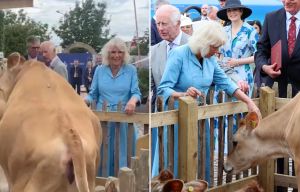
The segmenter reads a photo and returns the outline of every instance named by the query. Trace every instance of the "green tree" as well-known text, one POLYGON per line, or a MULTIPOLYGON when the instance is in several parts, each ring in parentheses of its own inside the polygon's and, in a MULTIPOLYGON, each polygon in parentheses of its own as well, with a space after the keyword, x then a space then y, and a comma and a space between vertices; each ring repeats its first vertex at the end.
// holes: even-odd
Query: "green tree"
POLYGON ((0 52, 4 51, 4 13, 1 9, 0 12, 0 52))
MULTIPOLYGON (((144 33, 143 37, 141 37, 136 40, 139 45, 140 51, 140 55, 148 55, 149 49, 149 29, 147 29, 144 33)), ((138 55, 137 47, 131 50, 131 55, 138 55)))
POLYGON ((139 87, 143 98, 148 97, 149 93, 149 69, 147 68, 139 68, 137 69, 139 82, 139 87))
POLYGON ((68 13, 65 14, 63 19, 59 21, 59 28, 53 28, 54 32, 63 40, 62 47, 66 47, 76 42, 82 42, 87 44, 91 46, 98 52, 100 51, 103 46, 111 37, 109 34, 109 30, 108 26, 111 21, 105 17, 106 7, 106 3, 95 3, 94 0, 87 0, 81 3, 77 2, 75 8, 68 13))
POLYGON ((18 52, 22 54, 22 55, 26 55, 27 54, 26 43, 26 38, 31 35, 33 35, 40 36, 41 40, 41 41, 50 39, 49 38, 48 30, 48 26, 47 24, 43 24, 40 22, 36 22, 27 16, 27 15, 22 8, 18 13, 15 13, 11 11, 7 11, 5 12, 4 21, 4 51, 6 56, 13 52, 18 52))

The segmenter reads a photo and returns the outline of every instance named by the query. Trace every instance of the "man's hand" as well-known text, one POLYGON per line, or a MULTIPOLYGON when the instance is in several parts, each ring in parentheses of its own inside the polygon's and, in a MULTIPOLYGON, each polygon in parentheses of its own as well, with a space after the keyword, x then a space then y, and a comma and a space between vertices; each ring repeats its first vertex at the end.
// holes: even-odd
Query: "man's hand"
POLYGON ((242 91, 246 94, 247 94, 249 90, 249 86, 247 82, 243 80, 239 80, 237 83, 237 84, 241 91, 242 91))
POLYGON ((281 76, 281 70, 275 71, 277 63, 273 63, 272 65, 264 65, 262 66, 262 70, 272 78, 275 78, 279 76, 280 74, 281 76))

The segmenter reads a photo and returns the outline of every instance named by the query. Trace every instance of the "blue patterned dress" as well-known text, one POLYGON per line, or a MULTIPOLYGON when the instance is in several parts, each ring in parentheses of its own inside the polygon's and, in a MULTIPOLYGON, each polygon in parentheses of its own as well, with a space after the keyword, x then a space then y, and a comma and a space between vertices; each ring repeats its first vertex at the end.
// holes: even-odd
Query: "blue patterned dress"
MULTIPOLYGON (((228 40, 227 41, 224 46, 221 47, 220 52, 224 57, 234 58, 237 59, 242 58, 246 58, 252 56, 253 56, 257 49, 256 44, 259 38, 259 36, 254 28, 246 22, 244 22, 240 30, 237 34, 236 37, 232 38, 231 34, 231 25, 225 26, 224 29, 227 35, 228 40)), ((243 80, 247 81, 250 86, 249 96, 253 96, 252 95, 254 84, 253 72, 250 66, 250 64, 245 64, 240 66, 234 67, 234 71, 238 74, 241 80, 243 80)))

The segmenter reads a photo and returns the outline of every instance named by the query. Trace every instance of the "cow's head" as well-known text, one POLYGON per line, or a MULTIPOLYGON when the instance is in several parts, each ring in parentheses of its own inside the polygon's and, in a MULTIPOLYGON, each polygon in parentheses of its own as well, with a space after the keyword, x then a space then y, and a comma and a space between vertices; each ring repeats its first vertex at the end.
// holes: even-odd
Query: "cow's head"
POLYGON ((23 57, 18 53, 13 53, 9 55, 7 62, 7 67, 6 71, 3 72, 0 77, 0 120, 6 108, 6 103, 11 92, 16 81, 16 77, 19 72, 25 61, 25 58, 23 57))
POLYGON ((10 54, 8 57, 7 64, 7 68, 5 72, 3 72, 0 78, 0 90, 1 94, 0 95, 0 99, 5 99, 3 100, 7 101, 9 95, 15 83, 17 74, 19 73, 22 67, 24 62, 25 62, 25 58, 18 53, 15 52, 15 53, 10 54))
POLYGON ((231 172, 235 174, 243 170, 245 170, 258 163, 259 159, 257 156, 258 142, 259 138, 257 136, 255 132, 255 128, 257 127, 259 122, 259 118, 257 114, 255 112, 251 112, 246 115, 246 116, 244 120, 240 123, 240 126, 236 134, 234 135, 233 140, 233 148, 231 152, 230 152, 224 165, 224 168, 225 172, 231 172))

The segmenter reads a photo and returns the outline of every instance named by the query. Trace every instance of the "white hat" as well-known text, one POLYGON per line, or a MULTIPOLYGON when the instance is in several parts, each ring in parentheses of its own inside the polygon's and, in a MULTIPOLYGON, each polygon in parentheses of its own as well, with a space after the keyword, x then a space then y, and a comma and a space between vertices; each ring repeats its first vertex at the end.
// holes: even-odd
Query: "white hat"
POLYGON ((181 15, 181 22, 180 26, 182 27, 183 26, 192 25, 193 23, 191 19, 191 18, 188 17, 184 15, 181 15))

